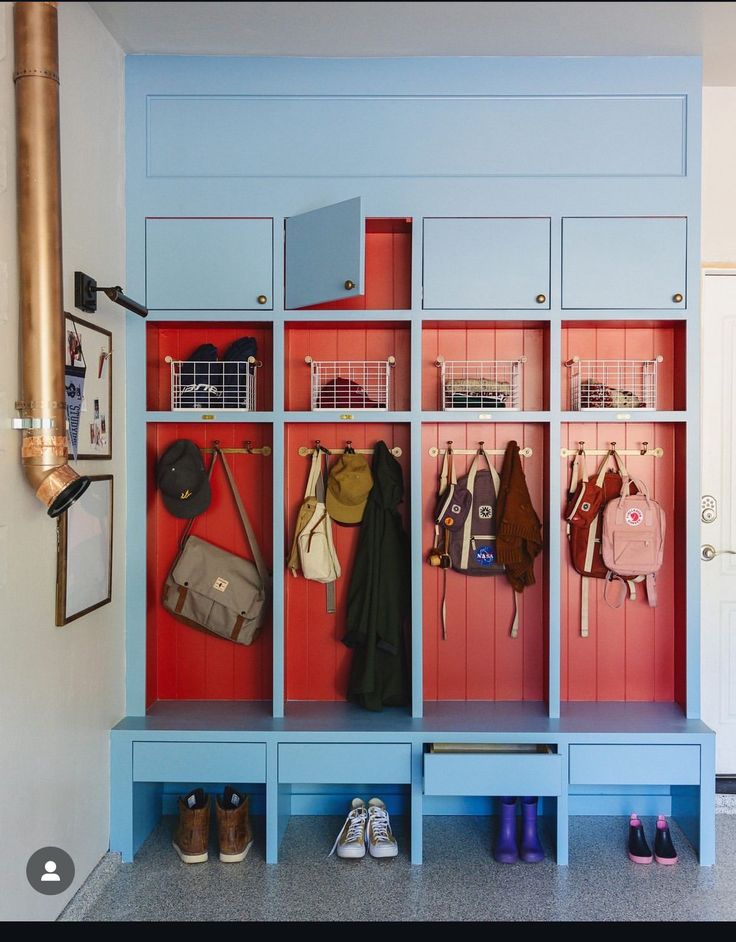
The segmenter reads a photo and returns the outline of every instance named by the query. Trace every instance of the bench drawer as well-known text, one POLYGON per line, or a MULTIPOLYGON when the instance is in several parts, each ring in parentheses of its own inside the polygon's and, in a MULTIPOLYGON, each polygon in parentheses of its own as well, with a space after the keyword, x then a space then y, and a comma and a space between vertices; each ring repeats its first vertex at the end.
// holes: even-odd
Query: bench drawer
POLYGON ((394 783, 411 783, 411 746, 407 744, 389 744, 367 743, 359 744, 325 743, 281 743, 279 747, 279 781, 283 783, 320 783, 330 784, 353 783, 387 784, 394 783))
POLYGON ((245 783, 266 782, 266 748, 264 743, 202 742, 135 742, 133 748, 133 781, 144 782, 220 782, 245 783))
POLYGON ((570 748, 569 779, 571 784, 592 785, 696 785, 700 783, 700 748, 697 744, 677 745, 623 745, 619 744, 603 745, 572 744, 570 748))
POLYGON ((424 793, 430 795, 470 796, 487 795, 522 795, 557 796, 562 793, 562 758, 556 754, 512 754, 508 753, 475 755, 427 753, 424 758, 424 793))

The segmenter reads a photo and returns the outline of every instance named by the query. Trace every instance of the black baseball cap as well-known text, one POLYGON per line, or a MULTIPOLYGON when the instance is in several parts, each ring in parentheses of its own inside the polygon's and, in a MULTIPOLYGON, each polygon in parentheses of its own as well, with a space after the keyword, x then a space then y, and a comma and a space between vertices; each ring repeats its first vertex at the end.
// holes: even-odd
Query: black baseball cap
POLYGON ((161 493, 164 505, 171 514, 179 518, 190 519, 205 511, 209 506, 211 499, 211 492, 207 473, 199 447, 190 440, 183 439, 176 441, 168 447, 159 460, 157 468, 157 483, 161 493))

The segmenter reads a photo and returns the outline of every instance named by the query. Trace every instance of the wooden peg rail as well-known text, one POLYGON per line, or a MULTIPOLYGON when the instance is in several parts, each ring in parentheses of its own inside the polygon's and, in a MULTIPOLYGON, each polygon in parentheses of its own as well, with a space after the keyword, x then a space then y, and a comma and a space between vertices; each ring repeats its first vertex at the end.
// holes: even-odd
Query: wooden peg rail
MULTIPOLYGON (((271 447, 267 445, 256 447, 251 447, 249 442, 245 442, 245 447, 239 448, 235 448, 221 447, 219 450, 224 454, 242 454, 268 456, 272 453, 271 447)), ((215 449, 211 447, 202 447, 201 451, 206 454, 210 454, 214 453, 215 449)))
MULTIPOLYGON (((314 454, 315 449, 305 446, 300 446, 298 452, 301 457, 306 457, 314 454)), ((322 452, 327 452, 331 455, 340 455, 345 453, 347 445, 342 447, 334 449, 322 448, 322 452)), ((373 454, 374 449, 365 449, 353 448, 353 453, 368 455, 373 454)), ((395 446, 390 449, 391 454, 395 457, 400 457, 403 453, 401 447, 395 446)))
POLYGON ((587 455, 596 456, 603 456, 611 453, 615 449, 618 454, 622 456, 634 456, 662 458, 665 452, 662 447, 648 448, 648 442, 642 442, 642 448, 638 449, 620 449, 615 447, 616 443, 612 441, 610 449, 590 449, 584 448, 585 443, 581 441, 579 449, 561 448, 560 454, 562 458, 572 457, 584 450, 587 455))
MULTIPOLYGON (((478 453, 478 449, 465 449, 453 448, 451 453, 459 455, 474 455, 478 453)), ((429 448, 428 453, 432 457, 444 456, 446 453, 446 449, 440 449, 434 446, 429 448)), ((519 455, 523 457, 533 457, 533 449, 527 446, 519 449, 519 455)), ((505 449, 484 449, 485 453, 489 455, 505 455, 505 449)))

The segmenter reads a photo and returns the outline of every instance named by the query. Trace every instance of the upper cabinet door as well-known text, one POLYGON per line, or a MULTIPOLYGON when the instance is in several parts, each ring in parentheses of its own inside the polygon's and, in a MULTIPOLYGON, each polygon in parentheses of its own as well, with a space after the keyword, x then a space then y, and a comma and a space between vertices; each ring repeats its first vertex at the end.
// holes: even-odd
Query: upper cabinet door
POLYGON ((361 201, 359 197, 286 219, 285 237, 286 266, 286 308, 294 309, 355 296, 364 293, 365 222, 361 201))
POLYGON ((146 290, 147 306, 152 309, 175 310, 244 310, 273 308, 273 219, 221 218, 148 218, 146 232, 146 290))
POLYGON ((687 220, 683 217, 600 217, 584 218, 563 218, 562 239, 562 308, 570 309, 681 309, 686 307, 686 248, 687 220))
POLYGON ((430 217, 424 219, 423 244, 423 308, 428 309, 543 309, 549 307, 550 265, 550 218, 448 218, 430 217))

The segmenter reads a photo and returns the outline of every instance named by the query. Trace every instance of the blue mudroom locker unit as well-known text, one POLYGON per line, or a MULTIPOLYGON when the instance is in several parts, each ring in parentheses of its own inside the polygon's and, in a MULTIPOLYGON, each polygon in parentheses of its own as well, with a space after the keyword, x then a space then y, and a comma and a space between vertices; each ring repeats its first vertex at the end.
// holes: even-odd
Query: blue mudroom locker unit
MULTIPOLYGON (((703 865, 714 864, 714 736, 700 718, 699 495, 700 60, 691 58, 489 58, 338 59, 127 57, 127 281, 130 295, 147 299, 148 320, 127 322, 127 715, 112 731, 111 848, 130 862, 156 823, 191 784, 244 786, 265 820, 265 857, 276 864, 291 814, 343 814, 353 794, 382 794, 391 812, 408 816, 411 860, 422 863, 422 818, 436 814, 492 814, 501 795, 539 795, 557 863, 568 863, 568 817, 577 814, 671 813, 691 840, 703 865), (404 521, 411 540, 410 704, 372 713, 346 700, 350 653, 342 642, 355 531, 334 528, 343 567, 334 614, 326 611, 324 586, 290 575, 285 564, 315 442, 340 452, 348 443, 368 451, 381 439, 394 451, 405 477, 404 521), (226 448, 273 577, 272 616, 260 637, 248 648, 209 636, 174 620, 161 606, 161 590, 184 524, 166 513, 156 488, 155 460, 177 437, 226 448), (462 462, 482 443, 496 455, 517 440, 545 541, 531 585, 519 599, 519 634, 510 634, 513 595, 506 581, 447 575, 446 638, 441 624, 442 572, 427 565, 443 449, 452 441, 462 462), (580 579, 571 566, 563 517, 572 456, 584 446, 591 469, 613 444, 666 510, 668 531, 655 609, 643 593, 616 611, 604 603, 602 580, 591 580, 584 633, 580 579), (204 342, 221 348, 244 334, 258 341, 250 398, 233 408, 176 400, 176 365, 204 342), (482 361, 509 369, 504 403, 452 400, 452 369, 482 361), (375 370, 367 401, 324 404, 318 372, 348 363, 375 370), (637 364, 651 386, 615 390, 583 369, 623 361, 637 364), (606 393, 592 404, 579 394, 593 381, 606 393)), ((196 527, 200 536, 248 556, 224 488, 196 527)))

